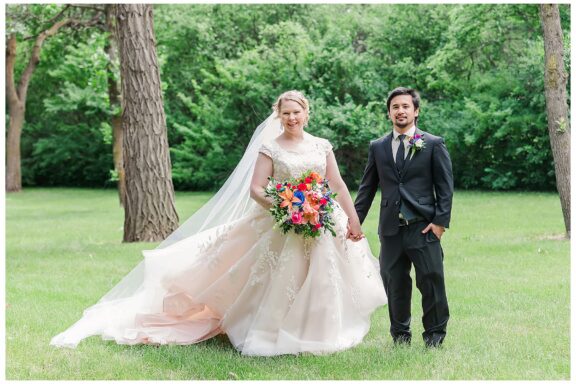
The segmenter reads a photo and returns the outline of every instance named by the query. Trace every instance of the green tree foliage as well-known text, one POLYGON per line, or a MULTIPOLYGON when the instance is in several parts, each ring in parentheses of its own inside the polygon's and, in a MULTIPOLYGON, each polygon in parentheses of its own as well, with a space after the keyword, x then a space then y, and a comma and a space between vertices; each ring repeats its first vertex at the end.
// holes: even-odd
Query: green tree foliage
MULTIPOLYGON (((197 5, 157 5, 154 11, 175 186, 181 189, 213 189, 220 186, 241 156, 255 127, 271 112, 271 105, 279 93, 291 89, 301 89, 311 100, 310 132, 331 140, 343 175, 351 189, 357 185, 363 171, 369 141, 386 133, 391 127, 386 118, 386 95, 392 88, 403 85, 420 89, 422 97, 420 128, 445 137, 453 160, 456 184, 458 188, 554 190, 554 171, 546 127, 543 81, 543 48, 537 5, 343 5, 272 5, 197 5)), ((28 125, 24 139, 24 181, 29 184, 107 185, 112 167, 105 76, 104 38, 96 32, 58 36, 47 50, 31 88, 35 90, 28 107, 28 125)), ((570 50, 569 7, 561 7, 567 54, 570 50)))
POLYGON ((109 123, 111 112, 108 100, 106 66, 108 58, 104 51, 105 36, 97 31, 92 31, 82 36, 81 41, 75 41, 69 36, 64 36, 46 47, 42 57, 57 63, 57 65, 42 67, 42 71, 32 83, 30 88, 41 93, 32 95, 29 101, 28 120, 23 140, 23 182, 30 185, 50 185, 103 187, 110 184, 110 171, 113 167, 112 158, 112 135, 109 123), (30 106, 36 111, 41 111, 41 115, 31 112, 30 106))
POLYGON ((431 94, 429 102, 432 114, 426 117, 434 126, 434 130, 445 136, 453 158, 455 175, 459 187, 469 188, 512 189, 552 189, 555 185, 551 152, 548 136, 543 129, 546 125, 545 106, 543 87, 543 43, 539 31, 536 6, 503 6, 493 4, 474 7, 460 6, 451 8, 448 14, 451 23, 444 35, 445 39, 444 45, 428 58, 427 65, 431 70, 427 80, 431 94))

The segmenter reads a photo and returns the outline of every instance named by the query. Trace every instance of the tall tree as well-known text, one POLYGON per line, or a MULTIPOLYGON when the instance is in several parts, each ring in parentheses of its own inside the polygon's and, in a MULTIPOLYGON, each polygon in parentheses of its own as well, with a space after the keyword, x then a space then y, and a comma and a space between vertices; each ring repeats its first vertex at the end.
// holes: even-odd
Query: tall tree
POLYGON ((118 4, 116 8, 117 33, 120 56, 122 95, 123 154, 126 183, 124 235, 124 242, 153 241, 162 240, 178 227, 178 216, 175 208, 167 132, 153 24, 153 13, 152 6, 148 4, 118 4))
POLYGON ((545 91, 548 128, 554 161, 557 187, 560 197, 567 237, 570 237, 570 136, 570 125, 568 116, 567 97, 566 89, 567 75, 565 71, 563 54, 564 50, 563 37, 558 6, 557 4, 541 4, 540 9, 540 17, 543 30, 545 54, 545 91))
POLYGON ((9 124, 6 145, 6 192, 16 192, 22 190, 20 141, 25 120, 26 101, 29 85, 33 74, 39 62, 42 48, 46 40, 57 33, 60 29, 66 26, 89 26, 97 24, 99 16, 97 12, 92 19, 88 21, 65 15, 70 7, 66 5, 58 14, 42 23, 46 26, 40 29, 37 35, 29 36, 25 40, 34 40, 28 62, 17 85, 15 77, 15 69, 17 57, 17 33, 11 33, 8 38, 6 50, 6 96, 8 103, 9 124))
POLYGON ((57 21, 62 15, 65 9, 50 22, 48 27, 39 33, 35 38, 27 65, 17 85, 14 72, 17 56, 17 38, 15 33, 11 33, 8 39, 6 51, 6 95, 8 103, 9 124, 8 128, 6 146, 6 192, 15 192, 20 191, 22 187, 21 174, 21 161, 20 144, 23 126, 25 121, 26 99, 29 85, 33 74, 40 60, 40 55, 42 47, 46 39, 55 34, 64 26, 70 23, 71 19, 65 19, 57 21))

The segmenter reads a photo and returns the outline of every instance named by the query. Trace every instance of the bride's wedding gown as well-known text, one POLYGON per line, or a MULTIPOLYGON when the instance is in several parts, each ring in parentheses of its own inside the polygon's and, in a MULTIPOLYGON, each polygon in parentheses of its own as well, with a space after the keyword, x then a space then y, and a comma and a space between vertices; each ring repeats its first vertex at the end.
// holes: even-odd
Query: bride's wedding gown
MULTIPOLYGON (((284 234, 275 227, 271 214, 254 202, 250 212, 242 218, 183 239, 165 248, 144 252, 144 282, 139 290, 129 296, 99 303, 87 309, 81 319, 67 330, 52 339, 51 345, 74 347, 84 338, 94 335, 123 344, 190 344, 205 340, 220 333, 226 333, 234 347, 246 355, 267 355, 294 354, 302 352, 327 353, 349 348, 361 342, 369 329, 371 312, 387 302, 376 260, 372 256, 366 238, 356 243, 345 239, 347 216, 337 204, 334 214, 336 237, 327 232, 314 239, 306 239, 291 232, 284 234)), ((281 179, 300 176, 306 170, 314 170, 324 177, 326 169, 326 156, 331 147, 327 140, 306 135, 304 152, 285 151, 274 139, 263 145, 259 151, 273 158, 274 178, 281 179)))

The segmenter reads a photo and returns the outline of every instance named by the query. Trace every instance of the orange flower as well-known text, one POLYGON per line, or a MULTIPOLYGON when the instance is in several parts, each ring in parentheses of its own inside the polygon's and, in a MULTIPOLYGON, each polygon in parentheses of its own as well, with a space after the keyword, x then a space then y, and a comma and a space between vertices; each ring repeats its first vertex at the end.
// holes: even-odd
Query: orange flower
POLYGON ((279 193, 279 195, 283 200, 280 205, 281 208, 288 206, 290 211, 292 211, 293 207, 292 206, 293 203, 301 203, 300 199, 294 196, 294 192, 291 189, 287 188, 283 192, 279 193))
POLYGON ((317 181, 318 183, 322 181, 323 180, 321 176, 317 173, 313 171, 312 171, 309 176, 311 178, 317 181))
POLYGON ((320 201, 323 197, 323 195, 315 191, 311 191, 306 194, 306 200, 309 201, 312 206, 317 210, 319 210, 320 205, 320 201))

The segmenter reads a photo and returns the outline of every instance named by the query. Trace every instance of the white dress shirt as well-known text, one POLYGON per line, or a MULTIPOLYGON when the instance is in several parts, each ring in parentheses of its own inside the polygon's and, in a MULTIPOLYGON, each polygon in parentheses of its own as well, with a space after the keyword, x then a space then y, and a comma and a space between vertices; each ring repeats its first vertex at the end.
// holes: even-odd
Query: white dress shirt
MULTIPOLYGON (((407 132, 406 130, 405 136, 403 142, 405 150, 405 159, 407 158, 408 152, 409 138, 415 135, 416 130, 416 126, 414 124, 407 132)), ((400 143, 400 138, 399 140, 400 133, 399 133, 395 130, 393 130, 393 138, 392 143, 393 157, 395 162, 396 160, 396 156, 400 143)))

